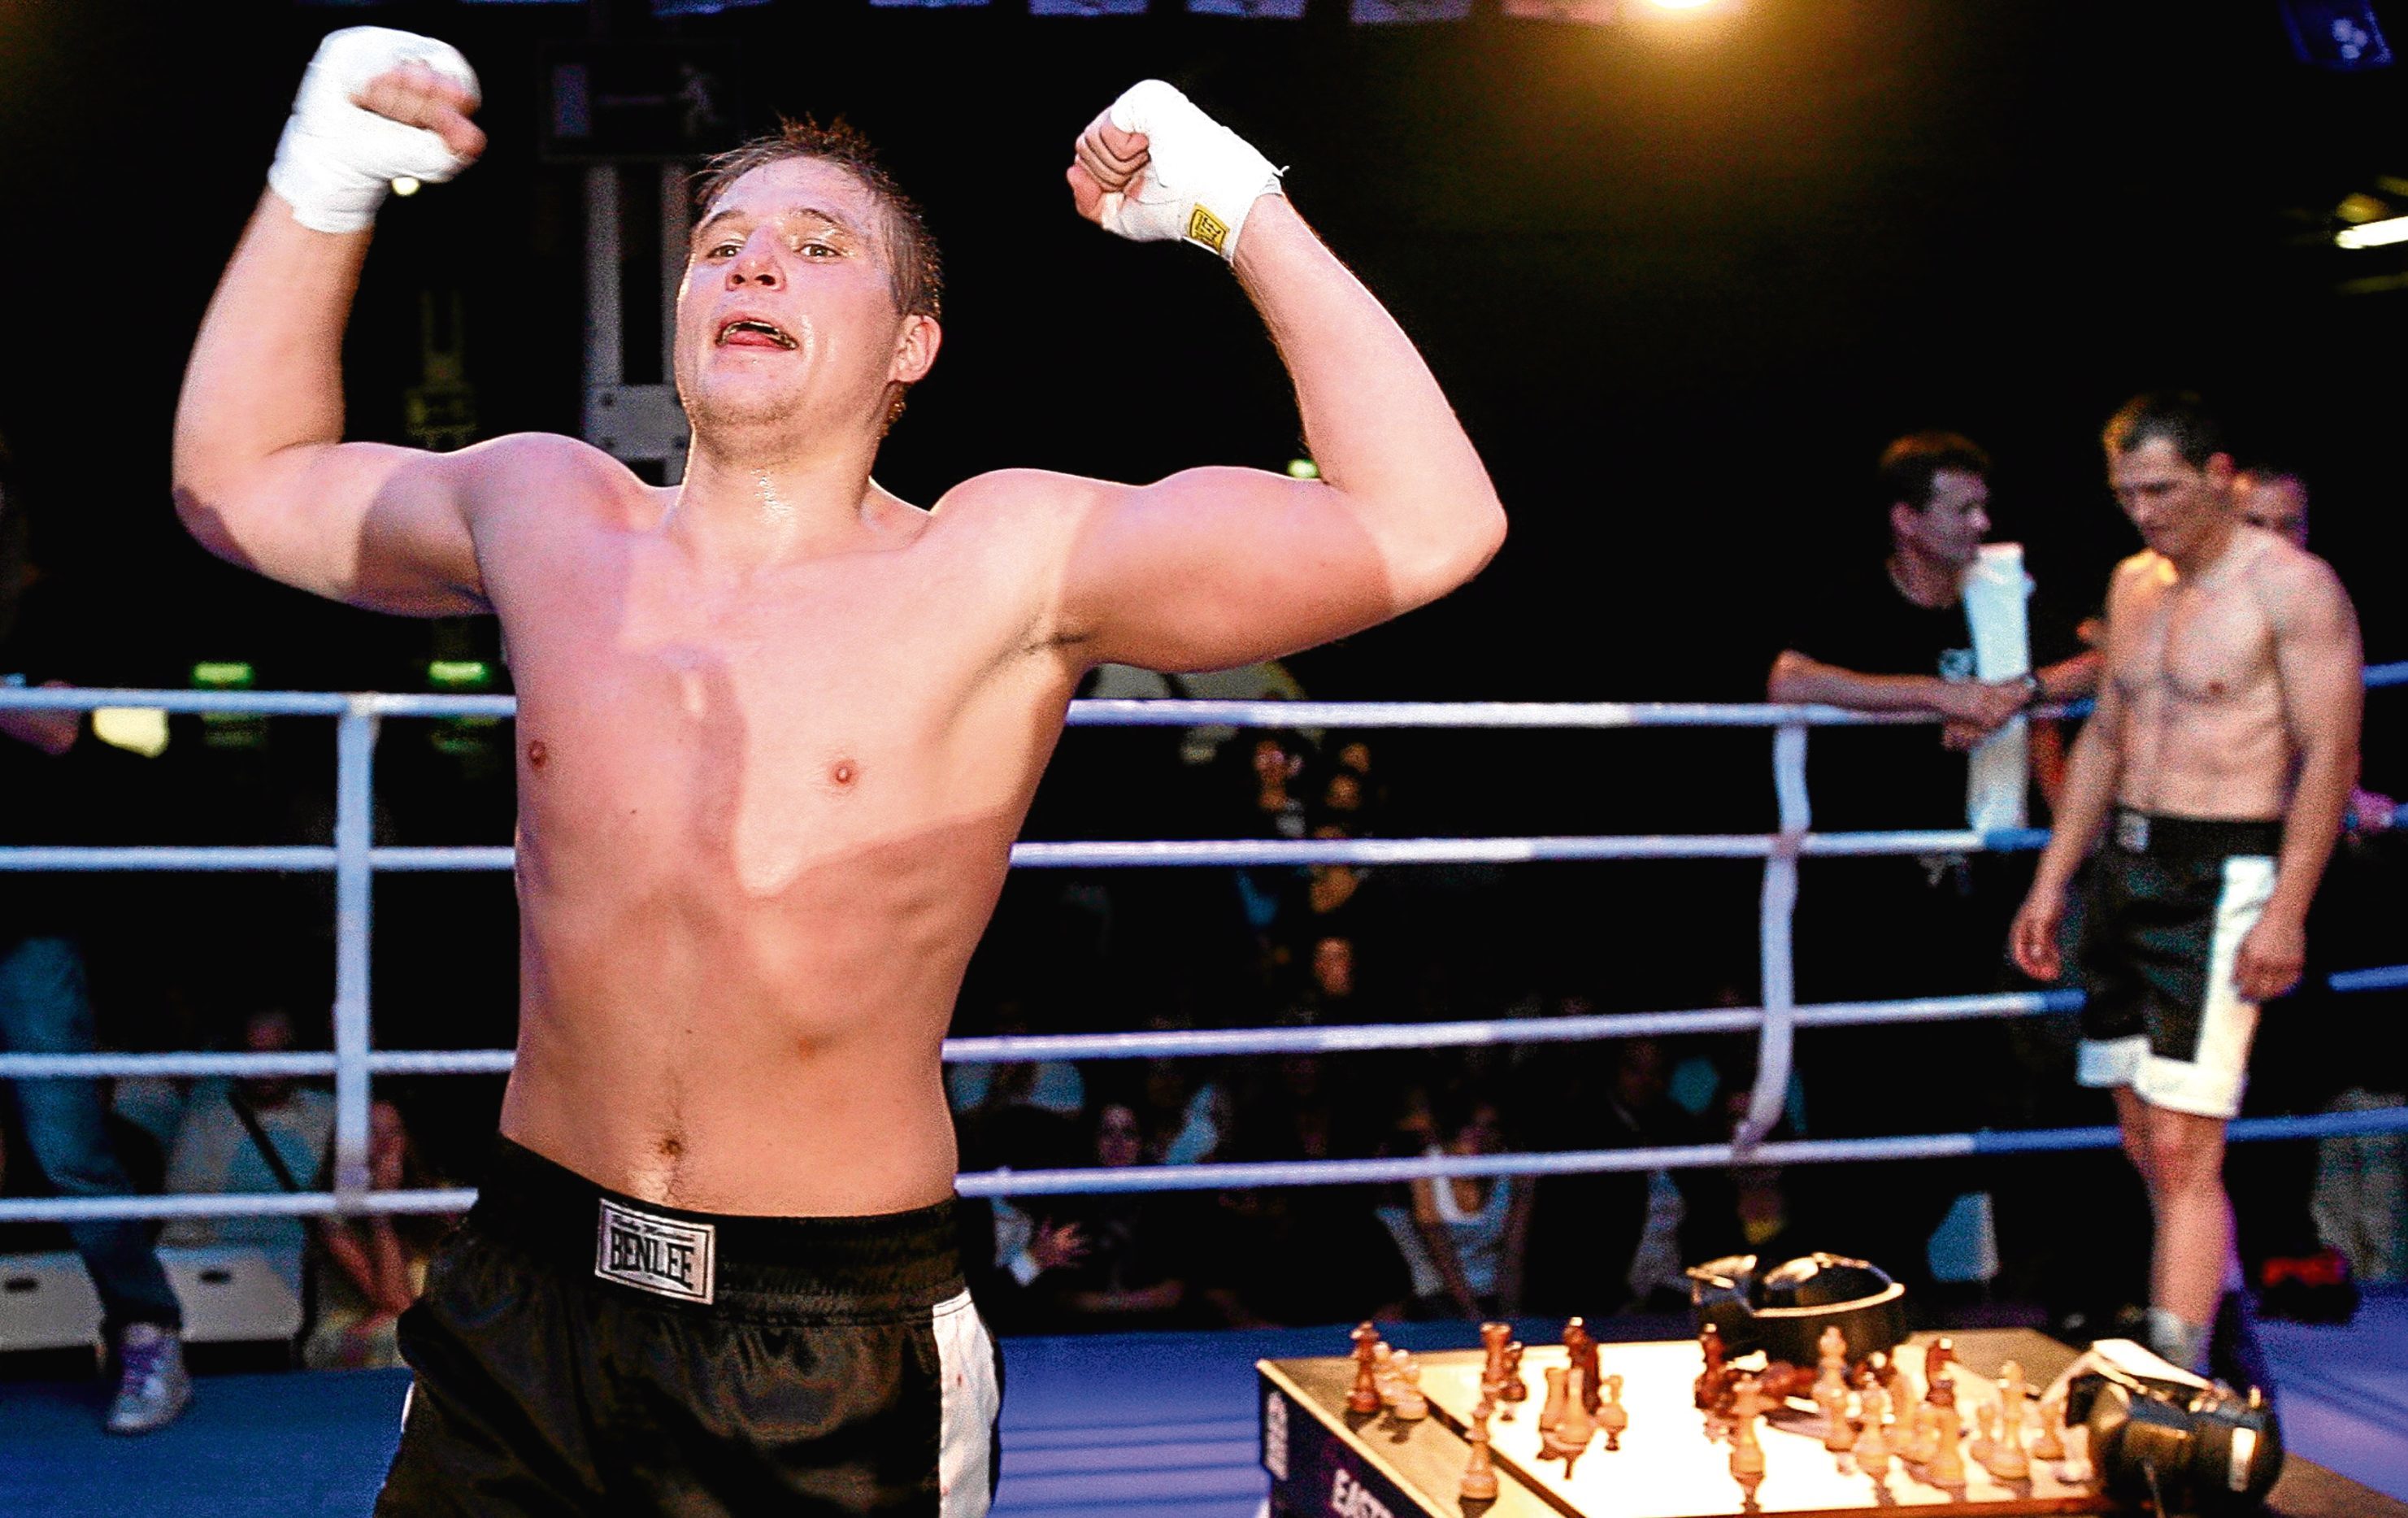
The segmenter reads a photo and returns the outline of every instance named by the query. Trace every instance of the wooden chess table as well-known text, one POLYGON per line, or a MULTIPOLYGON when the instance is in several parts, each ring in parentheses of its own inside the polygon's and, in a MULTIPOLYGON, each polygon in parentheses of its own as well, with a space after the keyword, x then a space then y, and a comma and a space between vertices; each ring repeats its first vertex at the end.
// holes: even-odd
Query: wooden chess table
MULTIPOLYGON (((1897 1518, 1895 1509, 1954 1508, 1970 1516, 2129 1511, 2038 1459, 2028 1480, 2004 1484, 1969 1458, 1966 1486, 1941 1489, 1897 1461, 1879 1483, 1822 1446, 1820 1414, 1793 1409, 1774 1411, 1759 1425, 1766 1472, 1752 1498, 1731 1473, 1727 1434, 1693 1405, 1693 1383, 1703 1363, 1695 1340, 1599 1345, 1600 1369, 1622 1377, 1628 1425, 1611 1452, 1600 1436, 1571 1466, 1541 1456, 1536 1426, 1546 1368, 1566 1363, 1561 1345, 1532 1345, 1521 1364, 1528 1396, 1488 1425, 1499 1494, 1492 1500, 1466 1500, 1457 1492, 1469 1454, 1466 1433, 1486 1357, 1479 1349, 1418 1355, 1430 1417, 1412 1422, 1346 1409, 1355 1372, 1353 1356, 1259 1362, 1264 1464, 1271 1476, 1271 1513, 1288 1518, 1746 1518, 1775 1514, 1839 1518, 1897 1518)), ((2035 1394, 2072 1359, 2074 1352, 2030 1329, 1957 1332, 1955 1383, 1970 1432, 1974 1404, 1998 1396, 1995 1381, 2005 1360, 2019 1361, 2035 1394)), ((2408 1518, 2408 1508, 2292 1454, 2267 1510, 2284 1518, 2408 1518)), ((1938 1336, 1916 1335, 1897 1357, 1922 1382, 1922 1349, 1938 1336)))

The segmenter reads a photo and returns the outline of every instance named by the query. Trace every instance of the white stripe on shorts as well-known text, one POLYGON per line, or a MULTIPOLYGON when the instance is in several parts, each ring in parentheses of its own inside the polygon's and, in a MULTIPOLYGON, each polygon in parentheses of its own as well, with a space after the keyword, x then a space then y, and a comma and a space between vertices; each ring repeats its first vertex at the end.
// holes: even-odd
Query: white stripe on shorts
POLYGON ((939 1518, 984 1518, 990 1507, 991 1464, 998 1455, 993 1445, 993 1430, 1001 1402, 992 1343, 967 1290, 933 1309, 933 1325, 939 1356, 941 1385, 939 1473, 939 1518))
POLYGON ((2275 885, 2276 861, 2267 856, 2236 855, 2224 860, 2222 887, 2216 902, 2197 1047, 2191 1061, 2180 1061, 2143 1054, 2130 1082, 2136 1094, 2151 1106, 2212 1117, 2229 1118, 2238 1114, 2246 1080, 2247 1061, 2258 1017, 2258 1006, 2243 998, 2233 979, 2239 942, 2256 924, 2275 885))

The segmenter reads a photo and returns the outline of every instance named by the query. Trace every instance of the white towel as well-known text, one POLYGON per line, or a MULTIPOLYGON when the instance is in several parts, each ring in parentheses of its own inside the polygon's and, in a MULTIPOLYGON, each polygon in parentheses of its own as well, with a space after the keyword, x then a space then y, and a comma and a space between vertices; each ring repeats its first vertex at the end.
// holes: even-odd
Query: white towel
MULTIPOLYGON (((1966 571, 1960 589, 1972 636, 1976 676, 1986 682, 2015 678, 2031 672, 2027 608, 2033 582, 2025 572, 2020 543, 1984 544, 1974 564, 1966 571)), ((2028 719, 2018 715, 1977 746, 1970 756, 1967 795, 1967 826, 1983 832, 2025 826, 2028 766, 2028 719)))

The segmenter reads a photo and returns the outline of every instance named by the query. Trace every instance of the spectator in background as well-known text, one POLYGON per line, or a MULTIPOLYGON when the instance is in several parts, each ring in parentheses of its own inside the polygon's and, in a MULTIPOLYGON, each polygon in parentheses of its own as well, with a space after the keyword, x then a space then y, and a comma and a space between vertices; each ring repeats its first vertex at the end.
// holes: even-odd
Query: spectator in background
POLYGON ((1306 758, 1300 740, 1283 733, 1259 733, 1250 744, 1252 792, 1245 812, 1245 836, 1296 839, 1306 836, 1307 806, 1296 784, 1304 772, 1306 758))
MULTIPOLYGON (((945 1067, 944 1080, 953 1111, 964 1120, 1013 1106, 1028 1106, 1068 1117, 1080 1113, 1086 1103, 1084 1081, 1077 1066, 1066 1060, 1004 1063, 953 1063, 945 1067)), ((997 1003, 992 1022, 993 1034, 999 1037, 1022 1037, 1032 1031, 1024 1003, 1013 997, 997 1003)))
MULTIPOLYGON (((103 1304, 103 1331, 117 1364, 118 1384, 106 1422, 113 1432, 145 1434, 179 1417, 192 1393, 180 1349, 181 1308, 152 1247, 150 1224, 130 1221, 77 1223, 68 1229, 103 1304)), ((0 874, 0 1049, 20 1053, 82 1053, 96 1048, 96 1029, 75 909, 78 893, 50 877, 0 874)), ((76 823, 92 814, 79 761, 92 749, 83 712, 0 710, 0 789, 8 828, 0 838, 13 844, 90 841, 53 837, 46 830, 76 823)), ((107 1104, 95 1081, 40 1079, 16 1082, 20 1126, 34 1163, 55 1190, 64 1196, 120 1196, 134 1190, 107 1131, 107 1104)), ((57 684, 74 651, 61 646, 51 607, 38 594, 22 504, 15 493, 5 445, 0 443, 0 677, 7 685, 57 684)))
MULTIPOLYGON (((1423 1315, 1485 1319, 1512 1315, 1520 1311, 1526 1244, 1529 1226, 1529 1189, 1522 1177, 1417 1180, 1411 1183, 1412 1217, 1423 1248, 1441 1284, 1441 1291, 1416 1303, 1423 1315)), ((1429 1110, 1437 1138, 1425 1152, 1430 1155, 1479 1155, 1501 1150, 1499 1116, 1495 1102, 1469 1091, 1450 1088, 1433 1096, 1429 1110)))
MULTIPOLYGON (((203 1194, 290 1193, 311 1189, 334 1130, 333 1094, 287 1075, 196 1080, 188 1092, 167 1156, 166 1189, 172 1193, 203 1194)), ((297 1216, 173 1219, 163 1235, 166 1242, 182 1246, 249 1245, 261 1249, 296 1294, 301 1291, 308 1232, 297 1216)), ((288 1053, 297 1047, 292 1018, 281 1007, 253 1010, 244 1020, 241 1047, 251 1053, 288 1053)))
MULTIPOLYGON (((2031 675, 2000 680, 1976 680, 1972 615, 1965 591, 1991 526, 1988 455, 1961 435, 1937 432, 1900 437, 1884 451, 1876 473, 1887 551, 1803 591, 1768 682, 1769 699, 1939 717, 1942 724, 1827 730, 1813 744, 1814 824, 1818 830, 1961 830, 1969 824, 1969 763, 1958 757, 2037 701, 2084 694, 2095 685, 2097 659, 2042 618, 2028 619, 2031 675)), ((1880 998, 1997 990, 2006 980, 2000 934, 2021 895, 2029 861, 2005 854, 1946 854, 1819 861, 1805 870, 1799 910, 1799 994, 1801 1000, 1880 998)), ((1808 1096, 1860 1089, 1866 1069, 1962 1068, 2005 1056, 2004 1035, 1994 1026, 1959 1024, 1820 1034, 1800 1050, 1808 1096)), ((1913 1282, 1924 1269, 1923 1243, 1958 1194, 1960 1178, 1922 1164, 1882 1165, 1851 1214, 1838 1219, 1837 1248, 1870 1258, 1913 1282)), ((1956 1131, 1987 1120, 1979 1082, 1892 1081, 1881 1101, 1824 1102, 1818 1135, 1956 1131)))
MULTIPOLYGON (((1404 1255, 1376 1212, 1376 1189, 1351 1185, 1257 1188, 1215 1194, 1196 1235, 1196 1267, 1205 1304, 1228 1326, 1299 1325, 1402 1316, 1412 1290, 1404 1255)), ((1235 1126, 1225 1155, 1236 1162, 1369 1155, 1388 1114, 1370 1105, 1394 1087, 1379 1081, 1332 1081, 1322 1059, 1297 1053, 1281 1057, 1267 1078, 1256 1061, 1256 1079, 1233 1104, 1235 1126)))
POLYGON ((2296 547, 2306 550, 2309 538, 2309 491, 2303 478, 2293 470, 2279 466, 2263 465, 2236 471, 2231 488, 2234 509, 2243 522, 2286 538, 2296 547))
MULTIPOLYGON (((1086 1241, 1077 1223, 1060 1215, 1063 1198, 958 1197, 962 1268, 982 1312, 996 1333, 1019 1333, 1043 1330, 1051 1283, 1039 1284, 1048 1274, 1076 1263, 1085 1253, 1086 1241)), ((1068 1168, 1083 1162, 1074 1120, 1033 1107, 1009 1106, 961 1116, 959 1130, 962 1167, 967 1170, 1068 1168)))
MULTIPOLYGON (((1872 712, 1911 712, 1942 719, 1942 742, 1951 749, 1967 750, 2035 702, 2086 695, 2096 686, 2097 656, 2041 636, 2031 650, 2057 659, 2013 680, 1984 681, 1974 678, 1973 637, 1962 587, 1990 529, 1989 458, 1977 445, 1954 433, 1922 433, 1899 438, 1884 450, 1877 475, 1888 529, 1888 551, 1880 563, 1805 589, 1768 680, 1768 699, 1781 703, 1817 703, 1872 712)), ((1965 825, 1965 766, 1938 761, 1928 727, 1868 735, 1889 742, 1856 747, 1852 783, 1816 786, 1819 827, 1827 797, 1848 812, 1837 823, 1885 828, 1956 828, 1965 825)))
MULTIPOLYGON (((1183 1224, 1193 1199, 1183 1193, 1103 1194, 1057 1199, 1047 1212, 1076 1224, 1077 1253, 1040 1277, 1035 1289, 1046 1298, 1058 1325, 1114 1330, 1170 1326, 1180 1322, 1189 1289, 1186 1272, 1193 1255, 1183 1224)), ((1114 1102, 1100 1107, 1092 1124, 1092 1162, 1103 1168, 1128 1167, 1149 1160, 1138 1115, 1129 1105, 1114 1102)))
MULTIPOLYGON (((1696 1245, 1684 1184, 1670 1172, 1657 1169, 1541 1177, 1533 1182, 1526 1310, 1552 1314, 1599 1313, 1629 1302, 1643 1308, 1680 1305, 1685 1298, 1683 1267, 1712 1256, 1696 1245)), ((1652 1147, 1704 1142, 1705 1129, 1670 1097, 1670 1064, 1659 1040, 1638 1038, 1592 1052, 1576 1045, 1550 1053, 1525 1091, 1533 1147, 1545 1150, 1652 1147), (1601 1103, 1575 1096, 1602 1091, 1601 1103), (1604 1078, 1592 1081, 1590 1072, 1600 1064, 1604 1078)))
MULTIPOLYGON (((316 1224, 316 1315, 304 1348, 303 1362, 309 1368, 389 1368, 402 1363, 394 1337, 398 1317, 422 1293, 428 1263, 440 1238, 456 1220, 445 1215, 374 1213, 353 1218, 332 1217, 316 1224)), ((399 1108, 380 1098, 370 1105, 369 1160, 370 1187, 377 1190, 422 1189, 435 1184, 423 1167, 399 1108)))

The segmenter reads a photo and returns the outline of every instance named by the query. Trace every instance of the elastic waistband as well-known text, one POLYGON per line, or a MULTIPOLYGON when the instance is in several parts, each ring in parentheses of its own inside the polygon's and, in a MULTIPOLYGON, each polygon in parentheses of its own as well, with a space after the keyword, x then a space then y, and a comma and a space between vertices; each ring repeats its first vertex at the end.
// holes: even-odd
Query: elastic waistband
POLYGON ((466 1226, 575 1276, 700 1311, 831 1320, 882 1317, 926 1310, 967 1290, 960 1268, 955 1203, 952 1199, 910 1211, 861 1216, 790 1217, 716 1214, 652 1203, 609 1190, 523 1146, 500 1138, 466 1226))
POLYGON ((2274 820, 2199 819, 2147 813, 2119 807, 2114 814, 2110 835, 2116 847, 2127 852, 2175 859, 2196 860, 2279 855, 2284 823, 2274 820))

